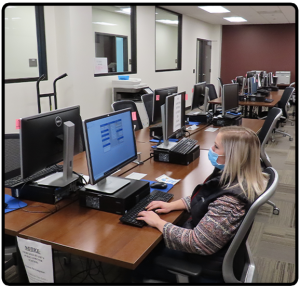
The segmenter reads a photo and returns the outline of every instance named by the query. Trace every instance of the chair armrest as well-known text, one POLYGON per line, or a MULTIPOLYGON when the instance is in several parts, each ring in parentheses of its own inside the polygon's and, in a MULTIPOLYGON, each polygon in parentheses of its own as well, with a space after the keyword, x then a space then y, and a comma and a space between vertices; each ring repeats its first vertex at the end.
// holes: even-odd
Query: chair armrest
POLYGON ((154 259, 155 264, 177 273, 183 274, 189 276, 195 277, 200 275, 202 268, 202 266, 196 263, 195 263, 188 261, 176 259, 171 258, 162 256, 159 256, 154 259))

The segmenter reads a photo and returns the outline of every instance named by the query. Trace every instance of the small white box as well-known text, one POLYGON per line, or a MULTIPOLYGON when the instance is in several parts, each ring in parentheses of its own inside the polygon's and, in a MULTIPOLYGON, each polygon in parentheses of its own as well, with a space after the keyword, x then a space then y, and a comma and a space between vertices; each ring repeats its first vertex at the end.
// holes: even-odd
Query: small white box
POLYGON ((291 72, 289 71, 276 71, 276 76, 278 77, 277 84, 277 85, 280 84, 290 84, 291 72))

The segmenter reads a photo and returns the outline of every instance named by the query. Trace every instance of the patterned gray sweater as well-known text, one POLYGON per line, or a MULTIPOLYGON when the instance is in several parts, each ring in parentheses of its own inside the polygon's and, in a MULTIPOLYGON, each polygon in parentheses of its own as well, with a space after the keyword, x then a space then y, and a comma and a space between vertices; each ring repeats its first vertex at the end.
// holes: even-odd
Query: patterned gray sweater
MULTIPOLYGON (((198 224, 194 229, 187 229, 174 225, 170 223, 166 223, 163 228, 163 234, 166 246, 171 249, 177 250, 190 253, 194 253, 202 255, 210 255, 215 253, 227 244, 234 235, 242 220, 245 213, 245 208, 243 203, 233 196, 224 195, 224 196, 218 198, 208 206, 208 211, 198 224)), ((190 212, 191 204, 191 197, 189 196, 181 199, 184 203, 188 212, 190 212)))

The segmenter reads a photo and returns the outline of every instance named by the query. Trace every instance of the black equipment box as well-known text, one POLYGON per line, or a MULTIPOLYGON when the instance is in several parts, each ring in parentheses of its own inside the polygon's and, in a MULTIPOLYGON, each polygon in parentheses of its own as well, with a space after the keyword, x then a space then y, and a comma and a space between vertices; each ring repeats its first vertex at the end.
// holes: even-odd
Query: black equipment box
POLYGON ((208 118, 209 116, 207 112, 205 115, 201 114, 196 114, 192 112, 185 114, 185 120, 193 122, 197 122, 206 123, 208 122, 208 118))
POLYGON ((264 102, 266 97, 266 96, 258 94, 256 95, 249 95, 248 98, 249 96, 249 101, 252 102, 264 102))
POLYGON ((237 117, 232 119, 226 118, 217 118, 219 117, 213 118, 213 125, 218 126, 222 126, 220 127, 227 126, 234 126, 232 125, 240 126, 242 123, 242 114, 241 116, 237 116, 237 117))
MULTIPOLYGON (((162 126, 155 126, 153 127, 149 127, 150 133, 150 137, 159 138, 161 138, 162 140, 163 135, 162 126)), ((169 138, 174 139, 178 139, 182 137, 184 137, 185 133, 181 128, 176 134, 169 138)))
POLYGON ((150 133, 150 137, 161 137, 163 136, 162 125, 154 125, 156 126, 149 127, 150 133))
POLYGON ((76 191, 84 185, 80 183, 80 179, 69 184, 64 187, 59 187, 39 185, 35 183, 29 183, 24 185, 20 185, 11 189, 12 197, 19 198, 34 201, 51 204, 55 204, 64 198, 68 196, 73 192, 76 191))
POLYGON ((248 95, 246 94, 241 94, 243 95, 239 95, 239 101, 248 101, 248 95))
POLYGON ((187 154, 182 154, 168 150, 158 148, 154 149, 154 160, 160 162, 172 163, 174 164, 187 165, 189 164, 199 157, 200 153, 200 147, 199 145, 195 145, 187 154))
POLYGON ((117 214, 123 215, 129 210, 136 205, 139 201, 145 197, 150 194, 150 187, 149 182, 145 181, 138 180, 134 180, 130 179, 130 183, 119 190, 112 194, 108 194, 82 188, 79 191, 79 199, 80 205, 86 207, 117 214))
POLYGON ((258 89, 257 92, 257 94, 268 96, 270 95, 270 90, 266 89, 258 89))

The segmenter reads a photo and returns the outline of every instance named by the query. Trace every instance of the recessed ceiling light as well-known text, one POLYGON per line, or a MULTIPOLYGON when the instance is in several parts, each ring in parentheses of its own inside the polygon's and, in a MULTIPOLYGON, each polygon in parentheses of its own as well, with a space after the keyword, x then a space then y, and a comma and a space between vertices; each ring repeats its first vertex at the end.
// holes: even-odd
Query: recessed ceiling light
POLYGON ((131 8, 121 8, 121 10, 115 12, 126 14, 129 15, 131 14, 131 8))
POLYGON ((226 17, 222 18, 230 22, 247 22, 247 20, 241 17, 226 17))
POLYGON ((91 23, 101 25, 112 26, 116 26, 117 24, 110 23, 104 22, 93 22, 91 23))
POLYGON ((210 13, 226 13, 230 12, 229 10, 221 6, 197 6, 200 8, 210 13))
POLYGON ((177 25, 178 24, 178 20, 156 20, 156 22, 158 22, 166 24, 170 24, 177 25))

